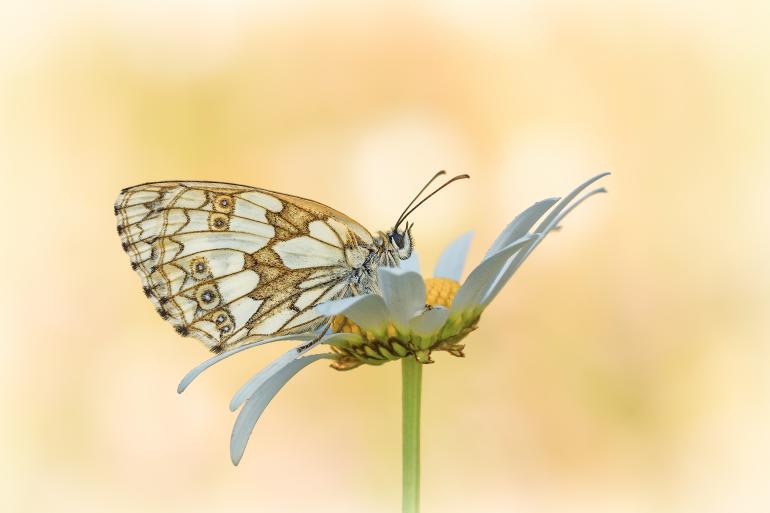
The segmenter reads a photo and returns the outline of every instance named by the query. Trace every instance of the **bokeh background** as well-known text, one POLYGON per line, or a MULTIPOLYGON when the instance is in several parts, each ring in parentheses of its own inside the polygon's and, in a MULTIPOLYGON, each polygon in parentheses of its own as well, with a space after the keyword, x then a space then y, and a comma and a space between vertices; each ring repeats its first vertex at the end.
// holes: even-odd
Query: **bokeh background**
POLYGON ((209 354, 197 342, 179 337, 157 317, 120 247, 111 206, 120 188, 145 181, 185 178, 233 181, 310 197, 342 210, 373 230, 387 228, 420 184, 438 169, 471 173, 472 180, 453 186, 414 215, 417 246, 428 272, 444 244, 468 229, 477 230, 469 261, 477 262, 503 225, 534 200, 567 192, 586 177, 609 169, 608 195, 591 199, 542 245, 486 313, 462 360, 443 355, 424 372, 423 501, 424 512, 764 512, 770 509, 770 273, 766 198, 770 192, 770 5, 766 2, 563 2, 401 2, 95 1, 5 1, 0 8, 0 160, 3 198, 0 389, 0 494, 3 512, 397 511, 400 506, 399 365, 338 373, 322 365, 312 366, 289 383, 267 410, 238 469, 229 464, 230 396, 246 378, 285 349, 277 346, 241 354, 203 375, 182 397, 174 391, 180 377, 209 354))

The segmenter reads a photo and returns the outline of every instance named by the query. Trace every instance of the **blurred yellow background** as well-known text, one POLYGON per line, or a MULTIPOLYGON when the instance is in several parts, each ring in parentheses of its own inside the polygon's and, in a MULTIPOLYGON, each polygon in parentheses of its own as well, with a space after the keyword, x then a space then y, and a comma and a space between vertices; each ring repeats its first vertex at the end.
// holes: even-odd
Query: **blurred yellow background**
POLYGON ((0 170, 3 199, 0 390, 0 493, 3 512, 397 511, 400 506, 399 365, 338 373, 319 363, 298 374, 267 409, 238 468, 229 464, 230 396, 246 378, 285 349, 280 345, 247 352, 208 371, 181 397, 174 390, 181 376, 209 355, 200 343, 180 337, 156 315, 120 247, 111 206, 120 188, 147 181, 185 178, 230 181, 311 197, 345 212, 372 230, 387 228, 424 180, 438 169, 471 173, 472 180, 452 186, 415 214, 415 235, 424 270, 429 270, 444 245, 462 231, 477 230, 468 265, 476 264, 500 229, 533 201, 565 193, 588 176, 610 169, 609 193, 583 205, 533 255, 486 313, 462 360, 441 353, 424 374, 423 507, 425 512, 741 513, 770 511, 770 286, 767 197, 770 192, 770 3, 755 2, 390 2, 386 4, 222 1, 3 2, 0 8, 0 170))

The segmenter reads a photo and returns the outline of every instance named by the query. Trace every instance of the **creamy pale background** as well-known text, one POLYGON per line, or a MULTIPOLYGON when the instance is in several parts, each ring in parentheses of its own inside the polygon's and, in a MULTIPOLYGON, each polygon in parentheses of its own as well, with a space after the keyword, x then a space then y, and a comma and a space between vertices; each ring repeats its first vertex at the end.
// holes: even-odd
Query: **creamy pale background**
POLYGON ((769 4, 759 1, 706 6, 701 2, 516 2, 425 2, 383 7, 284 2, 279 6, 232 0, 224 2, 5 2, 0 9, 0 161, 3 199, 0 390, 0 494, 5 512, 397 511, 399 501, 399 368, 396 364, 339 373, 317 363, 290 382, 260 420, 240 468, 229 464, 230 396, 242 381, 282 351, 283 345, 245 353, 204 374, 181 398, 174 393, 179 377, 208 355, 197 341, 181 338, 154 313, 124 255, 113 223, 112 204, 119 188, 146 181, 182 178, 240 182, 305 196, 333 205, 373 230, 388 228, 420 183, 438 169, 471 173, 472 180, 454 185, 414 215, 416 245, 428 270, 444 244, 467 229, 477 229, 469 263, 477 262, 502 226, 533 201, 564 192, 596 172, 610 170, 609 195, 593 199, 574 213, 537 251, 485 314, 463 361, 442 354, 424 373, 424 511, 698 513, 767 511, 770 416, 770 288, 767 198, 770 191, 769 4))

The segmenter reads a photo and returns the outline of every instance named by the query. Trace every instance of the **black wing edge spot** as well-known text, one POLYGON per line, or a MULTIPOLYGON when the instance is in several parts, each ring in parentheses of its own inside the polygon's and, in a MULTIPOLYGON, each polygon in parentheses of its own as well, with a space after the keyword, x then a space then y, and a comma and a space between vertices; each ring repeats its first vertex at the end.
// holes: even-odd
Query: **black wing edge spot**
POLYGON ((165 320, 169 318, 169 313, 164 309, 160 308, 158 309, 157 310, 158 314, 165 320))
POLYGON ((182 325, 177 325, 179 326, 175 326, 175 330, 182 336, 185 337, 189 335, 189 331, 187 327, 182 325))
POLYGON ((222 352, 223 348, 221 345, 215 345, 217 346, 212 346, 210 349, 211 352, 215 354, 218 354, 222 352))

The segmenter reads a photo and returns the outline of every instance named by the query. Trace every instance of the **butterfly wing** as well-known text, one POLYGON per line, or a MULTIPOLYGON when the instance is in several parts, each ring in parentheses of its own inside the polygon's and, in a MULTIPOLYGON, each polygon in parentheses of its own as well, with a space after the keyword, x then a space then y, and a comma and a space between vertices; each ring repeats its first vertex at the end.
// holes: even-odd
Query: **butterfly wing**
POLYGON ((163 318, 169 320, 180 334, 194 336, 215 352, 266 337, 303 332, 317 328, 325 321, 312 310, 317 303, 353 294, 350 278, 355 263, 375 248, 372 237, 365 228, 340 212, 311 200, 240 185, 210 182, 157 182, 127 188, 119 194, 115 207, 120 237, 134 269, 140 275, 145 292, 163 318))

